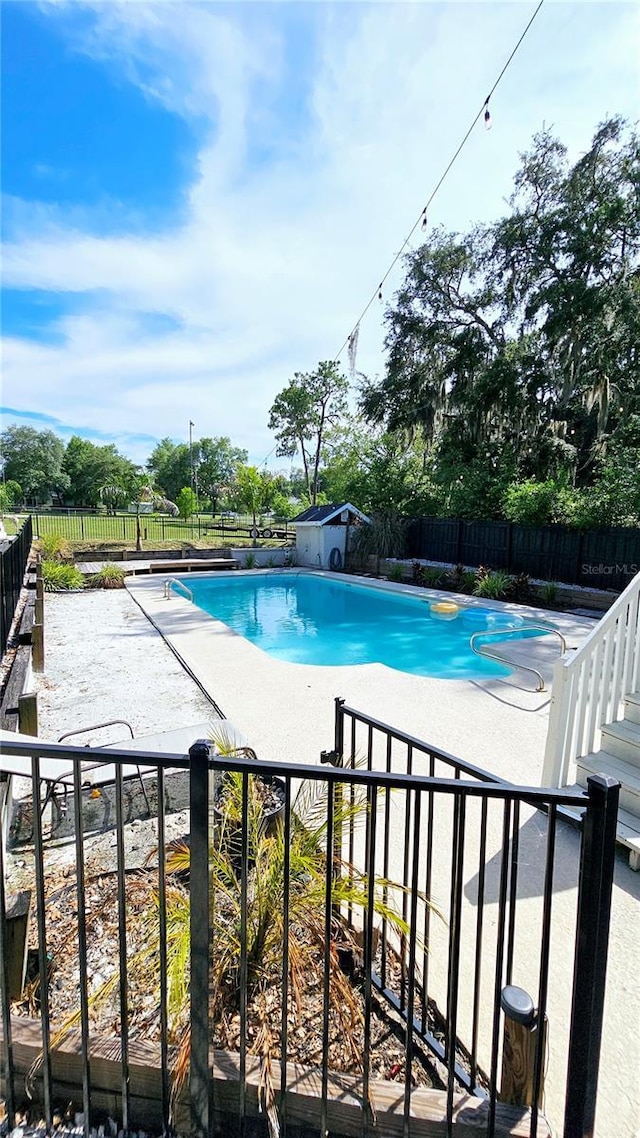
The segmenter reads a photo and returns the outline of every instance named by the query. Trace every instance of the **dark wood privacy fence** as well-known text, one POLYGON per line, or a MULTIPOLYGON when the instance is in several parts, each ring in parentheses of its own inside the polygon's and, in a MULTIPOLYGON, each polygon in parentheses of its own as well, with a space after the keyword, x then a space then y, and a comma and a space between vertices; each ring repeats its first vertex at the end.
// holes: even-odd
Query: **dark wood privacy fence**
POLYGON ((504 569, 515 573, 524 572, 533 577, 596 588, 621 591, 640 569, 640 528, 618 528, 584 532, 560 526, 532 527, 497 521, 467 521, 460 519, 421 517, 409 519, 407 554, 411 557, 471 566, 484 565, 493 569, 504 569))

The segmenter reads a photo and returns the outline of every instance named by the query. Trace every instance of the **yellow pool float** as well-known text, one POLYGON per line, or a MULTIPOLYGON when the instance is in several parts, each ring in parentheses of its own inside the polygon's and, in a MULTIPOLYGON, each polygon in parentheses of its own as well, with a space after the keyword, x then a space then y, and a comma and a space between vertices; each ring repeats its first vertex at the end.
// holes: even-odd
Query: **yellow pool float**
POLYGON ((438 619, 447 620, 452 620, 456 618, 460 611, 460 607, 456 602, 450 601, 439 601, 430 603, 430 614, 438 619))

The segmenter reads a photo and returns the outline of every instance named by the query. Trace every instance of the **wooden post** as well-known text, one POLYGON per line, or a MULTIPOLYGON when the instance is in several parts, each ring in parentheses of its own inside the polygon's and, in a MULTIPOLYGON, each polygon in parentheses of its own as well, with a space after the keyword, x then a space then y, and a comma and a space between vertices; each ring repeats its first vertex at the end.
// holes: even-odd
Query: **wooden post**
POLYGON ((9 999, 18 1001, 24 989, 27 963, 28 942, 31 900, 31 890, 22 890, 8 903, 5 916, 6 922, 8 978, 9 999))
POLYGON ((44 636, 44 628, 42 623, 34 623, 32 630, 32 665, 34 672, 44 672, 45 655, 44 636))
POLYGON ((38 734, 38 721, 37 692, 22 693, 18 698, 18 729, 20 733, 36 737, 38 734))
POLYGON ((44 626, 44 584, 41 572, 36 578, 35 612, 35 622, 44 626))
MULTIPOLYGON (((501 1005, 505 1013, 500 1100, 518 1106, 529 1107, 533 1105, 537 1051, 539 1046, 544 1049, 546 1038, 546 1023, 540 1024, 530 996, 522 989, 508 985, 502 992, 501 1005)), ((542 1108, 544 1084, 544 1065, 542 1065, 537 1107, 542 1108)))

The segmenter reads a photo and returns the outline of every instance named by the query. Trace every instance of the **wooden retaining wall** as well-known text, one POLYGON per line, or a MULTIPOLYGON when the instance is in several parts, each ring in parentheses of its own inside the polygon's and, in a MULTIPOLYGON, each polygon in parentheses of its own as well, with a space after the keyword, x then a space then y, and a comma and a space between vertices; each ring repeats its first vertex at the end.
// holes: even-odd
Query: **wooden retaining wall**
MULTIPOLYGON (((130 1110, 134 1126, 161 1128, 161 1083, 158 1047, 148 1043, 129 1041, 130 1110)), ((122 1077, 119 1040, 94 1037, 90 1045, 91 1107, 109 1114, 117 1121, 121 1118, 122 1077)), ((328 1077, 328 1100, 327 1123, 329 1130, 346 1138, 360 1138, 362 1131, 361 1078, 331 1073, 328 1077)), ((322 1072, 291 1063, 287 1065, 287 1118, 290 1123, 320 1130, 322 1072)), ((59 1048, 51 1052, 54 1095, 61 1104, 74 1103, 78 1111, 82 1109, 82 1058, 79 1032, 73 1032, 59 1048)), ((411 1091, 410 1132, 413 1138, 440 1138, 447 1134, 446 1092, 416 1087, 411 1091)), ((371 1080, 370 1090, 375 1112, 375 1132, 382 1138, 401 1138, 403 1131, 404 1083, 371 1080)), ((217 1112, 237 1117, 240 1097, 239 1054, 216 1050, 211 1057, 213 1065, 213 1096, 217 1112)), ((478 1138, 486 1132, 489 1107, 487 1101, 463 1094, 454 1097, 453 1138, 478 1138)), ((13 1059, 17 1076, 24 1077, 40 1053, 40 1025, 38 1020, 12 1017, 13 1059)), ((530 1134, 530 1110, 500 1103, 496 1107, 495 1138, 527 1138, 530 1134)), ((259 1117, 258 1092, 262 1069, 258 1057, 247 1056, 246 1069, 246 1114, 255 1118, 259 1117)), ((176 1127, 180 1134, 189 1134, 190 1125, 187 1095, 179 1098, 176 1127)), ((539 1115, 537 1138, 551 1138, 551 1131, 545 1119, 539 1115)), ((279 1064, 274 1071, 274 1081, 279 1085, 279 1064)), ((0 1081, 0 1094, 5 1091, 0 1081)))

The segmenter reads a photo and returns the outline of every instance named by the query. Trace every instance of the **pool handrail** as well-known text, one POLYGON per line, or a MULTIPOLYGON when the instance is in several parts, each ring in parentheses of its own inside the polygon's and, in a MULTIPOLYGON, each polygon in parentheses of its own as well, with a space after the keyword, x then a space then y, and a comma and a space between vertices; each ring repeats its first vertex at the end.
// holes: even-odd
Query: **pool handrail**
POLYGON ((194 595, 191 589, 182 581, 174 578, 165 582, 165 597, 169 599, 172 587, 181 587, 185 592, 189 600, 194 604, 194 595))
POLYGON ((511 629, 495 629, 479 630, 471 635, 469 644, 472 651, 479 656, 507 664, 511 667, 523 670, 537 677, 538 685, 535 691, 545 691, 545 683, 542 674, 535 668, 506 658, 490 651, 482 651, 480 647, 477 647, 475 642, 478 638, 491 636, 504 639, 508 636, 531 631, 554 634, 560 639, 562 656, 566 651, 566 641, 563 635, 557 629, 538 624, 528 624, 511 629))

